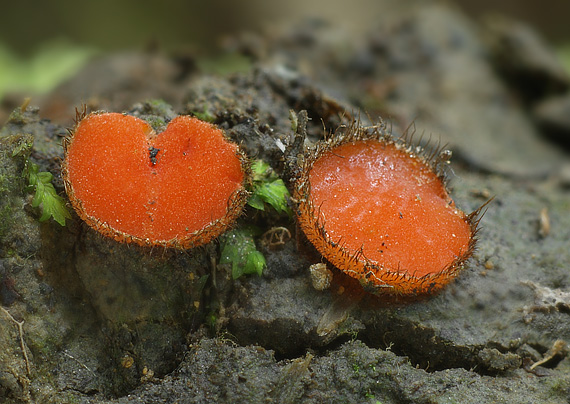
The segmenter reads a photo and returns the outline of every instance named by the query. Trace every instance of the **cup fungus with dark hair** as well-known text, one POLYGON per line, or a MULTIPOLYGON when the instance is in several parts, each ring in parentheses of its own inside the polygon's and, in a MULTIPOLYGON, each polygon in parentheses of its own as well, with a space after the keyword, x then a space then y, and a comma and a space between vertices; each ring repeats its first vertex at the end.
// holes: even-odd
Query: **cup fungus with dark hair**
POLYGON ((74 209, 87 224, 101 233, 121 242, 132 242, 144 246, 160 246, 186 249, 207 243, 233 224, 242 211, 247 199, 245 185, 249 178, 249 169, 246 159, 237 145, 227 140, 222 131, 213 125, 189 116, 178 116, 169 123, 165 131, 157 134, 147 122, 129 115, 117 113, 92 113, 85 116, 79 116, 75 127, 64 143, 65 155, 62 172, 66 190, 74 209))
POLYGON ((464 213, 456 207, 447 190, 442 166, 450 160, 447 151, 437 150, 428 157, 420 148, 407 145, 404 140, 394 140, 382 125, 366 128, 353 124, 342 134, 321 142, 305 156, 300 172, 295 181, 294 198, 297 202, 298 223, 308 239, 327 260, 343 272, 358 280, 367 291, 380 295, 424 296, 440 290, 453 279, 474 250, 481 209, 469 214, 464 213))

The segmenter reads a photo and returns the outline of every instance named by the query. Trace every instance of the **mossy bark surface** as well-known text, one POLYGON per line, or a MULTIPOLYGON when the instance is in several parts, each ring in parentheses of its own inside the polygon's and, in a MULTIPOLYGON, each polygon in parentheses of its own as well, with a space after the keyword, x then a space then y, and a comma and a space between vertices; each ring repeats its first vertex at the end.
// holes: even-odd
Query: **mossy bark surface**
MULTIPOLYGON (((532 105, 559 94, 559 88, 534 92, 535 101, 520 100, 506 69, 500 69, 481 33, 484 28, 451 8, 423 1, 412 7, 390 9, 366 35, 356 38, 335 34, 335 25, 309 23, 259 39, 252 49, 247 36, 235 42, 251 62, 250 70, 216 77, 194 69, 179 77, 177 60, 158 54, 101 58, 40 102, 40 108, 17 111, 0 131, 0 299, 0 403, 44 402, 49 403, 205 402, 398 403, 567 402, 570 391, 570 362, 561 346, 570 342, 570 194, 565 166, 570 164, 569 150, 545 137, 529 112, 532 105), (477 250, 458 279, 433 298, 413 302, 387 301, 337 288, 317 292, 311 285, 309 266, 323 261, 285 213, 247 209, 237 226, 255 224, 262 232, 278 226, 286 227, 295 236, 275 249, 256 240, 268 263, 263 275, 231 279, 231 268, 221 264, 218 243, 190 251, 150 250, 105 239, 75 217, 63 228, 53 221, 40 223, 21 173, 28 158, 55 175, 54 186, 63 194, 58 162, 63 154, 60 143, 87 91, 92 109, 128 113, 163 124, 178 114, 195 114, 219 126, 252 157, 262 159, 288 183, 290 179, 283 147, 294 143, 289 111, 308 111, 307 147, 357 116, 365 126, 384 116, 396 137, 412 123, 418 140, 436 139, 454 152, 449 177, 452 198, 463 211, 471 212, 495 196, 482 220, 477 250), (126 84, 135 79, 127 73, 152 60, 153 69, 143 70, 147 78, 134 87, 117 82, 109 89, 107 67, 120 70, 126 84), (23 143, 35 143, 25 154, 13 153, 23 143)), ((334 284, 343 281, 333 267, 334 284)), ((558 68, 550 73, 561 81, 558 68)))

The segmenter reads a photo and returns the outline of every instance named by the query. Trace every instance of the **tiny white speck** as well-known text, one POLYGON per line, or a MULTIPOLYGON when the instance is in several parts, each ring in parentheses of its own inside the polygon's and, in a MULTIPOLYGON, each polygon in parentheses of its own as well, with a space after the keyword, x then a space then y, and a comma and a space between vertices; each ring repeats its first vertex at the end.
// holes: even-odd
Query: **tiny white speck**
POLYGON ((285 146, 280 139, 276 139, 275 141, 276 145, 283 154, 285 150, 285 146))

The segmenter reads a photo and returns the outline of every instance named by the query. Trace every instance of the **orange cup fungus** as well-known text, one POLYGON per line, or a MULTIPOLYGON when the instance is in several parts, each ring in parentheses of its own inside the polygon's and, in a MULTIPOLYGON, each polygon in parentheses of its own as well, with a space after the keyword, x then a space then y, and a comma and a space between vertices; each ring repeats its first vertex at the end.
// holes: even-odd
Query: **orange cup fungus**
POLYGON ((294 199, 298 202, 297 210, 298 222, 308 239, 327 260, 343 272, 360 281, 366 290, 379 295, 398 295, 415 296, 428 295, 441 289, 455 277, 465 260, 472 255, 475 245, 479 210, 469 215, 457 209, 446 188, 441 165, 447 162, 446 154, 424 157, 418 154, 420 148, 413 148, 385 133, 383 127, 364 128, 352 126, 342 135, 329 141, 319 143, 314 152, 306 156, 294 188, 294 199))
POLYGON ((226 140, 222 131, 210 124, 189 116, 179 116, 171 121, 164 132, 156 134, 147 122, 132 116, 116 113, 93 113, 83 117, 78 117, 76 126, 64 143, 65 155, 62 172, 66 190, 74 209, 87 224, 101 233, 121 242, 133 242, 143 246, 159 246, 181 248, 190 248, 207 243, 227 229, 241 213, 248 196, 244 186, 249 177, 247 163, 237 145, 226 140))

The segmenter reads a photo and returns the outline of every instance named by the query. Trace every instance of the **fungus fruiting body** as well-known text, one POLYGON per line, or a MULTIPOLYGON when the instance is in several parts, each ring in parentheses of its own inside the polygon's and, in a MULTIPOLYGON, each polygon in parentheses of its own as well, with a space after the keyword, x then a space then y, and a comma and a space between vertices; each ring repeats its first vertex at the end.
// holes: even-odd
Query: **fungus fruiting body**
POLYGON ((439 157, 438 150, 432 157, 425 157, 418 153, 419 149, 407 145, 401 140, 395 140, 380 127, 366 128, 352 126, 344 134, 332 140, 320 143, 312 153, 306 157, 300 174, 295 183, 294 197, 298 204, 297 209, 298 222, 308 239, 327 260, 342 271, 359 280, 366 290, 379 295, 397 295, 418 296, 430 294, 442 288, 454 278, 465 260, 472 254, 476 240, 477 212, 468 215, 457 209, 447 190, 440 165, 448 161, 439 157))
POLYGON ((148 123, 136 117, 117 113, 92 113, 79 120, 65 143, 65 158, 62 169, 66 191, 75 210, 86 223, 103 234, 122 242, 134 242, 140 245, 189 248, 206 243, 220 234, 241 214, 247 195, 244 185, 248 178, 247 164, 237 145, 226 140, 222 131, 210 124, 188 116, 179 116, 171 121, 164 132, 156 134, 148 123))

